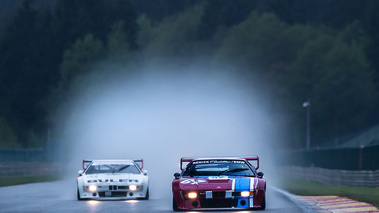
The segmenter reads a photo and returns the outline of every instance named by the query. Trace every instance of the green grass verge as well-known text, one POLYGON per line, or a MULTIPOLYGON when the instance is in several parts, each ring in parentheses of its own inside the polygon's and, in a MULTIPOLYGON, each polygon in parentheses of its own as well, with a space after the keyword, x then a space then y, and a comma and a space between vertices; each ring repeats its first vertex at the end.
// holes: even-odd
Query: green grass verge
POLYGON ((313 196, 322 195, 335 195, 343 197, 347 197, 355 200, 368 203, 373 205, 379 209, 379 189, 377 188, 358 187, 346 186, 335 186, 318 183, 299 179, 291 178, 283 178, 278 186, 283 189, 293 194, 298 195, 303 195, 308 196, 315 195, 313 196))
POLYGON ((4 186, 8 186, 15 185, 31 183, 40 182, 53 181, 62 179, 62 176, 60 175, 46 175, 44 176, 28 176, 10 177, 6 177, 0 178, 0 187, 4 186))

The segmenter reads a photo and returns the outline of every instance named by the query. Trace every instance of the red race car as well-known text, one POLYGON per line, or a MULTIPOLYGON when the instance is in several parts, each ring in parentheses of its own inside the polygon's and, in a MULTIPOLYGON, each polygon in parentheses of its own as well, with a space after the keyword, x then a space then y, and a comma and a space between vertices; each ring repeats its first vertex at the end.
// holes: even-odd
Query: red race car
POLYGON ((188 210, 201 210, 224 209, 257 209, 264 210, 266 205, 265 195, 266 189, 266 181, 263 177, 263 172, 257 172, 259 165, 259 159, 257 155, 250 157, 221 157, 199 158, 181 158, 180 165, 181 173, 174 173, 175 178, 172 183, 173 199, 173 211, 188 210), (256 167, 252 165, 252 161, 256 161, 256 167), (185 170, 182 166, 187 163, 185 170))

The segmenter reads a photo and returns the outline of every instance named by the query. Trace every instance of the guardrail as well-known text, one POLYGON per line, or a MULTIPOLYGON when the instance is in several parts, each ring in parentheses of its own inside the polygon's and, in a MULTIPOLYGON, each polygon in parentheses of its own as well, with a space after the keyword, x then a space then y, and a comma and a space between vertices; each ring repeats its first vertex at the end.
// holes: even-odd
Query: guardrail
POLYGON ((379 145, 366 147, 363 146, 355 148, 331 149, 316 149, 307 151, 307 150, 280 152, 277 153, 278 159, 277 165, 286 166, 292 166, 309 167, 311 166, 328 169, 347 170, 379 170, 379 163, 379 145))
POLYGON ((0 163, 0 177, 4 177, 25 176, 38 176, 45 175, 58 174, 62 172, 63 168, 62 163, 40 162, 3 162, 5 163, 0 163))
POLYGON ((357 170, 359 171, 353 170, 341 170, 327 169, 315 167, 287 166, 283 167, 283 173, 291 177, 301 179, 332 185, 344 185, 348 186, 369 187, 379 187, 379 170, 357 170))

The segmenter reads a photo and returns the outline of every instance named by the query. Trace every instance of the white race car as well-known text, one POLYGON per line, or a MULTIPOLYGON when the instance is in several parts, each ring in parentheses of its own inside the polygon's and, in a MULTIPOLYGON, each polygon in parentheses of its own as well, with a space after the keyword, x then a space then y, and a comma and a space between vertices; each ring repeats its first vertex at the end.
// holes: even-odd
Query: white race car
POLYGON ((143 159, 139 160, 83 160, 83 170, 79 170, 77 180, 77 200, 92 199, 149 199, 149 181, 146 170, 142 170, 143 166, 143 159))

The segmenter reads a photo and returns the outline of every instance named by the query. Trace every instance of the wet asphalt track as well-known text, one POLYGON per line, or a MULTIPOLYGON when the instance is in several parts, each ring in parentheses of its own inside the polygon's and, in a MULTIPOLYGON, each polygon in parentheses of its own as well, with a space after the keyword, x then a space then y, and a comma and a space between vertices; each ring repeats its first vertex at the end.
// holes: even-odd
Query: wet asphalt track
MULTIPOLYGON (((42 183, 38 183, 4 187, 0 187, 0 212, 108 212, 129 212, 136 213, 159 212, 173 212, 171 208, 172 202, 171 195, 167 194, 161 197, 157 196, 157 193, 151 193, 151 200, 125 201, 76 201, 76 183, 74 179, 70 180, 66 180, 42 183)), ((268 187, 267 192, 267 207, 265 211, 225 211, 229 212, 311 212, 304 204, 274 189, 268 187)), ((226 212, 224 211, 205 211, 208 212, 226 212)))

